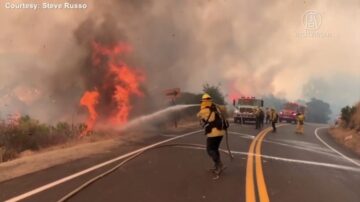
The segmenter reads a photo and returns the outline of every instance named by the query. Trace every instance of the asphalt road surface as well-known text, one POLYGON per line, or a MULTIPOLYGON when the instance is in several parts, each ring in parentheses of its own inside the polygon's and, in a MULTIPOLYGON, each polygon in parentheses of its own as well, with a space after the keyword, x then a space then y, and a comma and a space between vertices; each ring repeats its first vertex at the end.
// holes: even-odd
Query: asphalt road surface
MULTIPOLYGON (((278 133, 272 133, 265 127, 261 130, 255 130, 252 125, 242 126, 233 123, 229 130, 230 147, 236 159, 232 161, 222 152, 222 159, 227 168, 219 180, 213 180, 211 173, 206 170, 213 165, 203 149, 179 147, 163 148, 147 152, 110 174, 92 184, 73 197, 68 201, 120 201, 133 202, 154 201, 158 202, 211 201, 235 202, 239 201, 254 202, 252 201, 299 202, 360 202, 360 162, 356 156, 337 145, 328 137, 327 129, 320 125, 305 124, 305 135, 294 135, 294 125, 284 125, 278 128, 278 133)), ((109 169, 125 159, 130 152, 155 144, 165 140, 164 144, 180 143, 205 144, 205 138, 201 132, 188 129, 190 133, 168 135, 161 135, 138 142, 133 142, 123 146, 108 154, 98 155, 57 166, 38 172, 0 183, 0 201, 8 200, 13 201, 56 201, 88 180, 109 169)), ((223 140, 221 147, 226 148, 223 140)))

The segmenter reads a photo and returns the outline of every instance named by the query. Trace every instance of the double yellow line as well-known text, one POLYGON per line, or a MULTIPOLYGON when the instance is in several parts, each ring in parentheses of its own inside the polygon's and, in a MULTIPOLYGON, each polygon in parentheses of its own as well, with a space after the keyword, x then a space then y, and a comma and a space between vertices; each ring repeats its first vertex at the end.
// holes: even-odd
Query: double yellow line
POLYGON ((264 177, 262 166, 261 155, 261 148, 262 142, 267 133, 271 131, 272 130, 271 128, 267 128, 260 132, 256 137, 251 143, 250 148, 248 154, 246 172, 246 202, 256 202, 255 188, 254 181, 255 176, 254 173, 254 158, 255 160, 255 164, 256 180, 260 202, 269 202, 269 198, 264 177))

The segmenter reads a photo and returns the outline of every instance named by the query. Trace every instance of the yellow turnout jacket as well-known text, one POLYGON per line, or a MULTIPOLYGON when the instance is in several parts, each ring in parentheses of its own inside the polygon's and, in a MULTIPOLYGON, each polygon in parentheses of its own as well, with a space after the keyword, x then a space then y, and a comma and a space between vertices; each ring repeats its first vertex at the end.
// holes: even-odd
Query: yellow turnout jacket
MULTIPOLYGON (((197 115, 197 117, 204 121, 205 121, 209 118, 208 122, 213 122, 215 119, 215 115, 214 111, 210 116, 210 112, 211 112, 209 107, 213 104, 212 103, 211 101, 204 101, 201 103, 200 110, 197 115)), ((208 138, 209 137, 213 137, 222 136, 226 133, 225 132, 224 130, 220 130, 215 127, 212 129, 210 133, 206 134, 208 138)), ((220 112, 225 111, 225 108, 223 109, 222 110, 220 106, 217 106, 217 108, 220 112)))
POLYGON ((302 125, 304 122, 305 117, 303 116, 305 115, 301 114, 297 116, 297 122, 302 125))

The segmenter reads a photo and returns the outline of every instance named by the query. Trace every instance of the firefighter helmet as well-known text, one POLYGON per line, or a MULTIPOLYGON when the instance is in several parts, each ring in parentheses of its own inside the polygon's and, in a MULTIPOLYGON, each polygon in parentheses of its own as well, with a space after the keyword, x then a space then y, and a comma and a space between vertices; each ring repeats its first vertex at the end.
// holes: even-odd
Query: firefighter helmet
POLYGON ((208 93, 204 93, 202 96, 202 100, 211 100, 212 99, 210 95, 208 93))

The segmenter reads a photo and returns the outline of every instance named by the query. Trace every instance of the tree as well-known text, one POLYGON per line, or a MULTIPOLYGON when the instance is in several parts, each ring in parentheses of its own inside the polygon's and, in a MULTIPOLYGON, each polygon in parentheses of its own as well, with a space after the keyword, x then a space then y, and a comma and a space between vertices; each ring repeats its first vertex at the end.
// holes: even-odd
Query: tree
POLYGON ((199 104, 201 99, 202 94, 196 94, 188 92, 183 92, 179 95, 180 96, 176 98, 176 104, 199 104))
POLYGON ((351 106, 347 106, 341 109, 341 119, 344 123, 346 128, 348 126, 350 122, 352 117, 355 113, 356 112, 356 108, 355 106, 349 107, 351 106))
POLYGON ((308 102, 306 103, 307 107, 307 110, 306 119, 308 122, 323 123, 327 123, 330 119, 331 110, 330 109, 330 105, 327 103, 321 100, 314 98, 313 98, 308 102))
POLYGON ((264 96, 263 98, 265 107, 275 108, 278 111, 282 109, 284 104, 289 101, 286 101, 288 100, 278 98, 271 94, 271 95, 264 96))
MULTIPOLYGON (((182 92, 176 99, 176 104, 199 104, 201 99, 202 94, 196 94, 188 92, 182 92)), ((195 118, 197 113, 199 109, 199 107, 192 107, 183 110, 179 112, 177 112, 177 116, 181 118, 186 118, 191 117, 195 118)))
POLYGON ((204 93, 208 93, 212 98, 214 102, 221 105, 225 105, 226 104, 225 100, 225 96, 224 95, 221 91, 220 89, 220 85, 214 86, 216 85, 211 85, 207 83, 203 85, 203 91, 204 93))
POLYGON ((357 128, 360 123, 357 122, 360 122, 356 116, 356 113, 359 112, 357 108, 359 105, 360 107, 360 104, 358 104, 358 106, 347 106, 341 109, 341 119, 343 123, 343 126, 352 129, 357 128))

